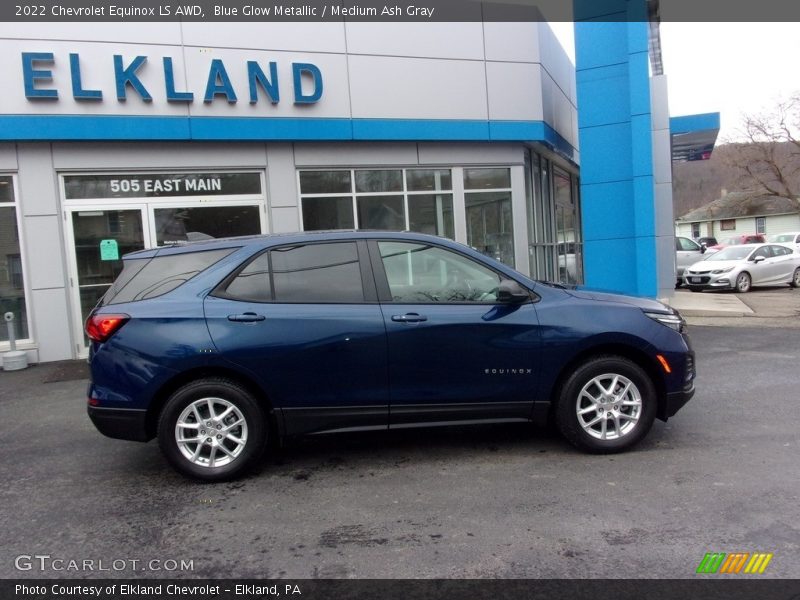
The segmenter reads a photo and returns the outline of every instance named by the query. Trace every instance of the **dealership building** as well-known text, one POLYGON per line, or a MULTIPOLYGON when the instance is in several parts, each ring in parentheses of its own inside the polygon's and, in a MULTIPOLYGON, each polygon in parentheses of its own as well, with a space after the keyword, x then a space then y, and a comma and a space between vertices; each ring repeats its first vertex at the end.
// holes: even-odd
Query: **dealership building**
MULTIPOLYGON (((670 123, 654 3, 634 0, 625 4, 651 11, 651 20, 575 24, 575 66, 545 22, 312 22, 2 23, 0 29, 5 87, 0 99, 0 312, 14 312, 19 346, 33 363, 84 357, 88 351, 82 321, 120 271, 124 252, 210 237, 294 231, 365 228, 427 232, 463 242, 531 276, 653 297, 665 297, 674 287, 674 233, 671 188, 671 155, 713 144, 719 117, 699 116, 670 123)), ((5 327, 0 332, 0 352, 8 349, 5 327)))

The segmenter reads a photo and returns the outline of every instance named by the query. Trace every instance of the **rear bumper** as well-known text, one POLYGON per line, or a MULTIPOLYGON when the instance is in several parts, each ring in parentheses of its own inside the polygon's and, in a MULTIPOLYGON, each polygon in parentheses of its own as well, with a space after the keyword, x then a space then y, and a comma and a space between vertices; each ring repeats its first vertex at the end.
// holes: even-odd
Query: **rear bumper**
POLYGON ((150 439, 147 433, 146 418, 147 414, 146 410, 103 408, 88 406, 87 411, 92 422, 98 430, 105 436, 117 439, 146 442, 150 439))

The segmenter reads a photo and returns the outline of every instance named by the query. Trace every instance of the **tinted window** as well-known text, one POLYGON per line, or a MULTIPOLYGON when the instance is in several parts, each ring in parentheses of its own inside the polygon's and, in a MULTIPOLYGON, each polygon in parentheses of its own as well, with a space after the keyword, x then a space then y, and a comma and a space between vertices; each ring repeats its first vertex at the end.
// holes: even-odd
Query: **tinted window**
POLYGON ((769 245, 759 248, 753 253, 749 260, 753 260, 760 257, 765 258, 771 258, 771 253, 769 245))
POLYGON ((332 303, 347 303, 364 302, 364 293, 356 244, 352 242, 304 245, 282 248, 271 251, 275 302, 332 303))
POLYGON ((699 251, 700 247, 691 240, 687 238, 679 237, 676 240, 676 245, 678 250, 685 251, 699 251))
POLYGON ((380 253, 385 269, 393 301, 406 303, 435 302, 497 302, 497 290, 500 280, 499 275, 477 262, 447 250, 428 245, 398 242, 379 242, 380 253))
POLYGON ((789 248, 781 246, 771 246, 773 256, 782 256, 792 254, 792 250, 789 248))
POLYGON ((116 304, 142 300, 162 295, 173 290, 235 250, 233 247, 219 250, 184 253, 161 256, 156 256, 151 259, 140 259, 126 260, 123 271, 104 297, 101 304, 116 304))
POLYGON ((225 290, 225 296, 233 299, 256 302, 271 302, 272 296, 269 274, 268 253, 263 253, 244 268, 230 283, 225 290))

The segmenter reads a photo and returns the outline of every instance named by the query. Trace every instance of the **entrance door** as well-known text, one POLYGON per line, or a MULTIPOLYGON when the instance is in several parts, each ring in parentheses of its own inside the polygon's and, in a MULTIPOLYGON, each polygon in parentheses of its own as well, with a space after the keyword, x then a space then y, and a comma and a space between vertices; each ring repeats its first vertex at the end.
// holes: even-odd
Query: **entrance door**
POLYGON ((78 356, 85 356, 88 351, 88 341, 83 330, 83 324, 91 311, 122 270, 123 262, 121 258, 123 254, 145 248, 145 240, 149 237, 144 216, 144 206, 108 210, 100 210, 93 208, 71 210, 70 215, 73 253, 72 258, 72 274, 73 301, 76 326, 80 328, 76 335, 78 356))

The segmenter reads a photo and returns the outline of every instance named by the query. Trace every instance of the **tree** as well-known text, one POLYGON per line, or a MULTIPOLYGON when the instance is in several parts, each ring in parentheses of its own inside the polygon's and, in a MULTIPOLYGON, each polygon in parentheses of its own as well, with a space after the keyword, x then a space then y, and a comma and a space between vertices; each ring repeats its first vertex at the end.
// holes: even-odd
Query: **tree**
POLYGON ((788 100, 779 102, 774 110, 760 114, 745 116, 740 134, 744 141, 731 144, 731 150, 727 155, 727 163, 735 169, 738 175, 736 183, 739 189, 788 198, 793 201, 800 211, 800 92, 796 92, 788 100))

